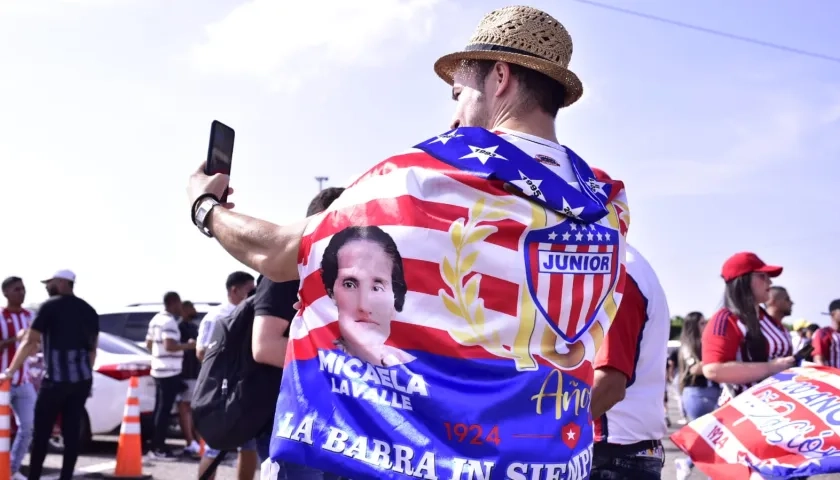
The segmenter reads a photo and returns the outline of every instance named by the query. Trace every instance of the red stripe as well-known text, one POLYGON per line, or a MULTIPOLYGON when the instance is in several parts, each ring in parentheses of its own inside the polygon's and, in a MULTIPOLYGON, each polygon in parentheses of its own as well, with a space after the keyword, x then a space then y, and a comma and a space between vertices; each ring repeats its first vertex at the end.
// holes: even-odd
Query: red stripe
MULTIPOLYGON (((563 288, 565 275, 544 274, 548 282, 549 289, 545 307, 548 314, 547 318, 549 322, 558 322, 562 321, 561 312, 563 288)), ((559 245, 553 244, 549 250, 554 251, 565 252, 566 249, 564 245, 559 245)), ((540 278, 539 269, 539 265, 535 265, 535 276, 540 278)), ((539 291, 535 289, 535 292, 539 291)))
MULTIPOLYGON (((314 232, 302 237, 298 263, 306 265, 313 243, 335 234, 351 225, 358 226, 406 226, 447 232, 454 221, 460 218, 468 218, 469 208, 419 199, 410 195, 404 195, 394 198, 372 200, 363 204, 355 205, 328 212, 314 232)), ((513 220, 504 219, 502 220, 482 222, 478 225, 493 225, 497 227, 497 231, 487 237, 484 241, 513 251, 518 251, 521 237, 527 226, 513 220)))
MULTIPOLYGON (((403 263, 407 286, 410 291, 423 294, 438 296, 441 289, 452 295, 452 291, 445 283, 440 272, 440 267, 438 263, 407 258, 403 258, 403 263)), ((517 316, 518 302, 511 302, 510 298, 518 298, 520 286, 516 283, 488 275, 482 274, 479 288, 478 297, 484 300, 484 305, 486 309, 512 316, 517 316)), ((301 303, 305 306, 310 305, 327 294, 321 276, 319 269, 305 278, 302 283, 300 294, 301 303)), ((472 272, 464 277, 465 284, 477 272, 472 272)))
MULTIPOLYGON (((800 463, 804 461, 804 457, 777 446, 767 443, 760 430, 749 420, 737 422, 744 418, 743 414, 729 403, 715 411, 713 415, 736 438, 756 457, 760 459, 778 459, 784 463, 800 463)), ((818 424, 823 422, 818 419, 818 424)))
POLYGON ((697 468, 710 478, 732 480, 749 480, 751 469, 744 465, 726 463, 700 435, 691 426, 687 425, 669 437, 675 445, 689 455, 697 468))
POLYGON ((352 187, 371 177, 383 176, 398 170, 412 167, 431 170, 453 179, 465 185, 495 196, 507 196, 511 195, 504 188, 504 182, 500 180, 489 180, 475 176, 472 172, 464 171, 438 160, 424 152, 410 152, 389 158, 375 166, 360 176, 351 186, 352 187))
MULTIPOLYGON (((391 333, 385 344, 407 351, 416 351, 444 357, 468 359, 500 359, 479 346, 465 346, 456 342, 446 331, 426 326, 422 326, 400 322, 391 322, 391 333)), ((290 340, 286 362, 310 360, 316 358, 318 349, 327 350, 335 350, 334 342, 339 336, 339 329, 337 321, 327 325, 310 330, 305 338, 290 340)), ((584 362, 581 366, 573 370, 563 371, 564 375, 569 374, 590 385, 592 384, 594 371, 590 362, 584 362)), ((543 366, 551 367, 550 363, 538 357, 537 362, 543 366)))

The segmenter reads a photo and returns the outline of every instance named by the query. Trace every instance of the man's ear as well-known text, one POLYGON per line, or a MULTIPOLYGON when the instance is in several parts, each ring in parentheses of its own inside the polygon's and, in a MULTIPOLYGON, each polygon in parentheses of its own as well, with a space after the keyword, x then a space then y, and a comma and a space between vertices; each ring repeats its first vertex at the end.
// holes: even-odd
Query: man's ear
POLYGON ((510 66, 508 63, 499 61, 495 63, 490 75, 493 81, 495 89, 495 96, 499 97, 509 92, 512 87, 512 78, 510 66))

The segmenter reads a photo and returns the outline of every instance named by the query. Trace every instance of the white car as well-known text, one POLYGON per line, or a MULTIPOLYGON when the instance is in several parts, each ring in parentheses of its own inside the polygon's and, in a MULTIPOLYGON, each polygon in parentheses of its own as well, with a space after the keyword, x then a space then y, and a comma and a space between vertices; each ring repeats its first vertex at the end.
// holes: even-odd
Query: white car
MULTIPOLYGON (((129 340, 145 349, 145 340, 149 324, 153 316, 164 309, 162 303, 137 303, 110 310, 99 310, 99 321, 100 331, 109 333, 129 340)), ((193 321, 197 325, 207 312, 221 303, 215 302, 193 302, 195 308, 198 315, 193 321)))
MULTIPOLYGON (((131 377, 136 375, 139 379, 138 397, 141 415, 141 425, 151 425, 151 417, 155 404, 155 383, 150 375, 151 358, 147 351, 131 342, 102 331, 99 336, 99 345, 94 366, 93 385, 91 395, 86 403, 85 413, 82 423, 82 443, 87 444, 94 435, 103 435, 118 434, 123 418, 125 402, 131 377)), ((62 451, 64 444, 60 431, 60 418, 49 446, 55 451, 62 451)))

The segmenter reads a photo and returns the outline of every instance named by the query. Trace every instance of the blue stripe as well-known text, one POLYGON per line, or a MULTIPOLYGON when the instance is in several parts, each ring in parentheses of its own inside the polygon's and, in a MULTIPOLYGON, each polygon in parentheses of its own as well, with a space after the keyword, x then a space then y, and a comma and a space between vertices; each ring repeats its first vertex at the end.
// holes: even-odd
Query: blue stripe
POLYGON ((712 323, 713 331, 714 335, 724 337, 726 333, 729 318, 730 314, 729 310, 723 309, 716 314, 714 319, 712 323))

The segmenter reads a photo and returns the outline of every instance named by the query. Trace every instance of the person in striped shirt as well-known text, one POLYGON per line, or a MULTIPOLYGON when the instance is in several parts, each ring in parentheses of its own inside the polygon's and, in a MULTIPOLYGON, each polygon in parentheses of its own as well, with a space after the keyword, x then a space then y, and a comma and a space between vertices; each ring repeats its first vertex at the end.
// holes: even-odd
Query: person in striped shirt
POLYGON ((816 364, 840 368, 840 331, 840 299, 832 301, 829 305, 829 310, 827 314, 831 317, 831 325, 819 329, 813 334, 811 342, 813 346, 813 359, 816 364))
POLYGON ((782 267, 767 265, 755 253, 741 252, 729 258, 723 265, 721 275, 725 282, 725 305, 713 315, 703 331, 702 342, 703 375, 709 380, 721 384, 722 392, 719 401, 721 405, 756 383, 795 365, 791 338, 785 327, 769 315, 761 306, 769 300, 772 279, 782 273, 782 267))
MULTIPOLYGON (((21 464, 29 449, 33 432, 35 402, 37 398, 37 393, 30 381, 26 361, 18 372, 11 377, 10 404, 18 425, 18 429, 10 451, 12 480, 21 480, 25 478, 19 471, 21 464)), ((22 278, 12 276, 5 279, 2 283, 2 291, 7 302, 6 307, 2 309, 2 319, 0 323, 0 360, 2 370, 6 370, 11 364, 20 342, 30 325, 34 316, 33 312, 23 307, 26 291, 22 278)))

